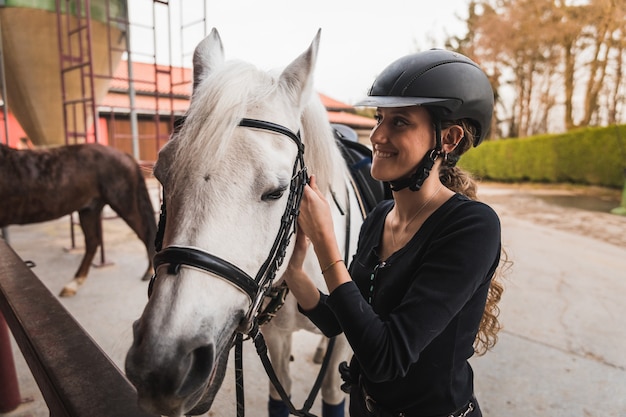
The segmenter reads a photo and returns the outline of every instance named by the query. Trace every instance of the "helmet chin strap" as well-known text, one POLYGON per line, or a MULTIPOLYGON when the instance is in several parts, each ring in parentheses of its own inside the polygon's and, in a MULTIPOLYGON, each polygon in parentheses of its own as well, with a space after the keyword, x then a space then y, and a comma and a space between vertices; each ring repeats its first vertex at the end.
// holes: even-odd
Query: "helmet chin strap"
POLYGON ((442 152, 441 127, 441 122, 437 119, 434 124, 435 125, 436 139, 436 143, 435 147, 429 150, 417 166, 415 172, 408 177, 401 178, 396 180, 389 181, 389 184, 392 191, 399 191, 407 187, 412 191, 419 191, 430 173, 435 162, 442 152))

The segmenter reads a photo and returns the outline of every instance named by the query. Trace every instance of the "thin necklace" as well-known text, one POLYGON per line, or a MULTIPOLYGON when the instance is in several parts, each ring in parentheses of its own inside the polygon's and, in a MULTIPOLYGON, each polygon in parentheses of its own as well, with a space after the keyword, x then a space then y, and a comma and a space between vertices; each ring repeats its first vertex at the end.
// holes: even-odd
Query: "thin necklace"
MULTIPOLYGON (((436 196, 440 191, 443 187, 442 183, 438 188, 429 198, 417 211, 406 224, 403 231, 405 233, 410 225, 425 208, 436 196)), ((390 225, 392 239, 394 247, 396 247, 397 246, 395 236, 394 229, 393 225, 390 225)))

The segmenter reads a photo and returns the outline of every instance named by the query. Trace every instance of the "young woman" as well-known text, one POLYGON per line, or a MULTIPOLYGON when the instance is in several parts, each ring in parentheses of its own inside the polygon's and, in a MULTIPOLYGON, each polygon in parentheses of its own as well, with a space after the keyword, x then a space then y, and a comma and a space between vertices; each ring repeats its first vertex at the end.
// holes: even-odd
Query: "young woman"
POLYGON ((303 196, 295 251, 288 268, 287 281, 303 312, 329 337, 344 332, 354 352, 350 365, 340 370, 350 388, 350 413, 352 417, 369 416, 431 417, 436 416, 482 416, 473 391, 473 372, 467 360, 476 352, 483 353, 494 344, 498 326, 496 305, 503 288, 493 278, 500 261, 501 243, 499 218, 491 208, 476 200, 475 185, 467 174, 454 166, 460 155, 483 140, 490 126, 493 107, 493 93, 486 75, 475 63, 463 55, 443 50, 431 50, 406 56, 390 64, 374 82, 367 99, 357 105, 376 107, 377 124, 370 136, 373 149, 372 176, 390 183, 394 199, 382 202, 367 216, 361 230, 357 252, 347 270, 336 242, 328 203, 316 187, 314 175, 303 196), (328 287, 329 295, 318 292, 301 267, 308 243, 312 243, 328 287))

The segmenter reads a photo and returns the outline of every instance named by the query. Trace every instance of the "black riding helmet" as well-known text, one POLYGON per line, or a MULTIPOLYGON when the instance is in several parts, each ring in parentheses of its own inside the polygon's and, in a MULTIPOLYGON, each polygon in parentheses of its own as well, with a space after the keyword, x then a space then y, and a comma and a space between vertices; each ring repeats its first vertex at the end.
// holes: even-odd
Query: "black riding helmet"
POLYGON ((392 189, 398 190, 408 186, 415 191, 420 189, 437 157, 441 154, 441 121, 466 119, 476 127, 476 134, 473 145, 476 146, 482 142, 490 127, 494 103, 494 97, 490 82, 478 65, 464 55, 449 50, 433 49, 404 56, 386 67, 376 79, 369 91, 367 98, 355 104, 355 106, 378 107, 399 107, 419 105, 427 108, 433 117, 436 130, 436 146, 424 159, 417 168, 417 172, 410 177, 391 182, 392 189))

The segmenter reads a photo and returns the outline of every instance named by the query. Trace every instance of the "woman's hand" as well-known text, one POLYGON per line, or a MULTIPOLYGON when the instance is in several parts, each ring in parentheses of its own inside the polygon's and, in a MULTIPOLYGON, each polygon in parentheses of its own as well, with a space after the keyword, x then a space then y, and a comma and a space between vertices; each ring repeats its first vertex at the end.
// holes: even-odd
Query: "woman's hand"
MULTIPOLYGON (((345 266, 342 261, 343 257, 339 249, 336 238, 331 210, 329 204, 324 196, 317 186, 315 176, 311 175, 310 184, 305 187, 300 209, 300 214, 298 220, 298 224, 300 228, 300 233, 304 232, 311 241, 313 245, 320 266, 320 270, 325 270, 323 274, 328 288, 331 292, 338 286, 345 282, 349 281, 350 277, 345 266), (332 267, 329 271, 329 266, 332 267)), ((298 300, 302 307, 306 309, 299 298, 298 300)))
POLYGON ((298 219, 298 225, 309 238, 316 249, 327 240, 335 241, 333 220, 329 204, 324 196, 317 186, 315 176, 311 175, 309 184, 305 186, 300 208, 300 213, 298 219))

